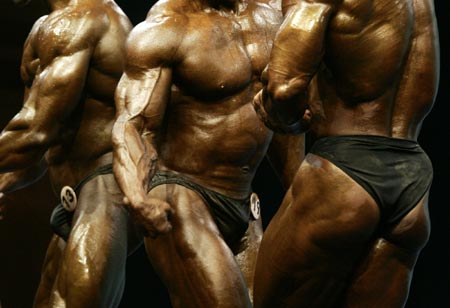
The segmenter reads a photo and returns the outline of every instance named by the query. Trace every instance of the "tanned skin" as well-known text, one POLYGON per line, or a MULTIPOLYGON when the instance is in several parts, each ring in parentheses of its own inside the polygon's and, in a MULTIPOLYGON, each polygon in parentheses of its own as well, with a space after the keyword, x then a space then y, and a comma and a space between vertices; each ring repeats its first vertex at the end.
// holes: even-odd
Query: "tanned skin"
MULTIPOLYGON (((132 27, 129 20, 113 0, 47 0, 51 13, 38 19, 31 30, 24 46, 21 69, 25 90, 23 107, 5 127, 0 136, 0 188, 3 197, 8 193, 30 184, 48 171, 54 191, 58 197, 62 187, 67 185, 73 187, 89 174, 99 167, 112 163, 112 130, 116 114, 114 98, 115 89, 123 71, 126 39, 132 27)), ((56 235, 51 240, 43 267, 42 277, 35 299, 34 307, 114 307, 118 305, 124 288, 125 262, 127 255, 135 247, 131 239, 134 234, 128 213, 123 205, 123 196, 112 174, 98 176, 84 185, 79 194, 70 236, 67 243, 56 235)))
POLYGON ((303 156, 303 136, 276 136, 261 122, 252 106, 252 98, 262 87, 260 76, 268 62, 274 36, 281 22, 281 12, 263 2, 249 1, 170 0, 157 2, 148 13, 147 19, 132 30, 127 45, 127 61, 124 74, 119 83, 116 97, 118 116, 113 132, 114 152, 114 170, 120 186, 127 198, 129 209, 148 234, 145 244, 151 262, 167 287, 174 307, 251 307, 254 265, 262 233, 261 219, 250 222, 247 233, 240 242, 227 246, 205 202, 198 193, 178 184, 165 184, 148 191, 148 185, 156 171, 169 171, 180 175, 204 187, 237 199, 246 198, 251 192, 251 184, 258 166, 267 153, 287 188, 303 156))
MULTIPOLYGON (((274 129, 292 129, 291 133, 309 131, 313 138, 338 135, 373 135, 417 141, 422 124, 433 105, 437 91, 439 75, 439 45, 433 0, 369 1, 333 1, 297 1, 282 3, 286 18, 276 38, 268 69, 266 86, 255 99, 254 104, 264 122, 274 129), (310 100, 312 83, 316 85, 315 100, 310 100)), ((259 252, 255 277, 255 307, 369 307, 403 307, 407 299, 411 279, 416 261, 429 236, 428 193, 393 227, 382 231, 379 206, 367 191, 334 164, 310 152, 303 161, 281 206, 265 232, 259 252)))

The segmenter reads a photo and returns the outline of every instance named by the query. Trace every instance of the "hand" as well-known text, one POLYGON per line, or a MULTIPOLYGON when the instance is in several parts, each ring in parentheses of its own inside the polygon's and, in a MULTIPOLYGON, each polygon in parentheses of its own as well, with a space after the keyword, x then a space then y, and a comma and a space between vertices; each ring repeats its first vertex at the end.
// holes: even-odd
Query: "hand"
POLYGON ((264 102, 263 98, 264 92, 263 90, 260 90, 255 96, 253 99, 252 104, 257 114, 264 123, 265 123, 267 118, 268 118, 268 115, 264 107, 264 102))
POLYGON ((138 224, 142 226, 144 230, 145 235, 152 237, 156 237, 163 234, 170 232, 172 229, 172 225, 170 221, 170 218, 174 211, 168 203, 162 200, 154 198, 148 198, 142 201, 131 204, 127 197, 124 197, 124 203, 129 206, 130 211, 138 224))
MULTIPOLYGON (((267 94, 262 90, 256 94, 252 102, 254 108, 257 114, 260 119, 267 127, 275 132, 282 134, 298 134, 306 132, 310 127, 313 114, 309 108, 309 106, 304 107, 303 111, 299 111, 299 113, 293 120, 286 124, 286 120, 281 120, 279 112, 274 111, 271 100, 267 96, 267 94)), ((287 119, 287 116, 282 117, 287 119)), ((289 113, 287 113, 290 117, 289 113)))

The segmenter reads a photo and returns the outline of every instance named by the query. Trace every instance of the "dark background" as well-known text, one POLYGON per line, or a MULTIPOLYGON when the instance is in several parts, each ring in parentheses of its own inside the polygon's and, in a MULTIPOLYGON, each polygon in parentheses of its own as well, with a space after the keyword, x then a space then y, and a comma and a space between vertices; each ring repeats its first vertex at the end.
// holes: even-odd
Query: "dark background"
MULTIPOLYGON (((424 124, 419 142, 432 159, 435 171, 435 175, 430 197, 430 212, 432 227, 431 239, 419 257, 413 279, 407 308, 450 308, 450 243, 449 238, 450 214, 446 190, 446 178, 450 170, 445 149, 450 138, 449 128, 444 125, 447 117, 444 107, 449 98, 447 90, 449 86, 448 39, 448 24, 444 11, 445 0, 437 0, 435 4, 440 32, 441 50, 441 83, 435 106, 424 124)), ((55 206, 56 200, 49 187, 48 177, 44 178, 35 184, 10 196, 6 221, 0 222, 0 298, 3 308, 30 308, 39 277, 42 263, 51 233, 47 223, 51 209, 55 206)), ((21 107, 23 89, 19 74, 19 67, 23 43, 33 23, 38 17, 47 13, 46 7, 38 0, 24 8, 16 8, 9 1, 3 0, 0 3, 0 128, 2 128, 21 107)), ((143 250, 141 249, 130 257, 127 266, 127 282, 121 308, 136 307, 170 307, 165 290, 152 270, 143 250)), ((254 183, 254 188, 262 200, 264 225, 268 223, 282 198, 281 188, 267 162, 263 161, 254 183)), ((116 1, 135 24, 142 21, 153 2, 140 0, 116 1)))

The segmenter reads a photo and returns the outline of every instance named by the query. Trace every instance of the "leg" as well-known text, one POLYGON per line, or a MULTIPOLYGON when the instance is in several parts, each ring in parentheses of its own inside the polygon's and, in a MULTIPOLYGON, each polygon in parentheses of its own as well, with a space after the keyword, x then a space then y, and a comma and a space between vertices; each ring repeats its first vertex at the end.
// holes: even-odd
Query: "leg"
POLYGON ((303 162, 294 180, 291 188, 287 193, 279 210, 270 223, 264 234, 259 253, 255 273, 254 302, 256 308, 267 307, 336 307, 336 302, 341 301, 346 287, 346 283, 351 276, 354 268, 365 251, 379 220, 379 210, 374 201, 366 191, 339 169, 327 161, 309 153, 303 162))
POLYGON ((249 295, 251 300, 253 299, 253 294, 254 276, 256 264, 257 257, 261 241, 262 240, 263 230, 261 216, 259 219, 250 221, 249 226, 238 250, 235 256, 238 264, 243 274, 247 286, 249 291, 249 295))
POLYGON ((406 302, 414 267, 421 250, 428 241, 430 230, 430 225, 427 206, 427 195, 408 215, 403 218, 395 228, 376 241, 363 261, 353 279, 347 293, 345 307, 404 307, 406 302))
POLYGON ((150 193, 151 197, 159 198, 168 202, 173 208, 175 212, 172 218, 173 230, 168 234, 154 238, 146 238, 145 242, 147 251, 151 262, 165 284, 169 291, 173 307, 193 308, 210 307, 222 308, 227 307, 251 307, 247 289, 241 272, 231 251, 222 239, 205 203, 195 192, 179 185, 167 184, 154 188, 150 193))
POLYGON ((58 236, 54 235, 51 240, 46 254, 42 270, 40 282, 36 293, 33 306, 37 308, 40 307, 49 307, 49 302, 52 290, 58 271, 62 258, 63 253, 65 246, 65 241, 58 236))
POLYGON ((116 307, 119 303, 124 286, 125 274, 125 265, 129 243, 128 238, 130 227, 128 214, 122 204, 123 196, 114 179, 113 175, 104 175, 96 177, 84 186, 80 194, 71 233, 67 243, 53 288, 50 300, 50 307, 116 307))

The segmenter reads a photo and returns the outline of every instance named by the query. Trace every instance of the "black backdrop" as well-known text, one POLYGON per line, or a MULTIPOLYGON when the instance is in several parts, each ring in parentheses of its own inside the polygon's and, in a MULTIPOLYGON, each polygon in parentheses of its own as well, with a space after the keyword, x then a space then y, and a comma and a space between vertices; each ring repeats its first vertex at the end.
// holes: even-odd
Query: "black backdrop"
MULTIPOLYGON (((440 31, 441 49, 441 83, 435 106, 424 124, 419 142, 432 159, 435 170, 435 175, 430 198, 430 213, 432 224, 432 232, 429 242, 421 254, 414 274, 407 308, 450 308, 450 243, 448 239, 450 222, 450 213, 446 196, 445 176, 450 172, 449 163, 445 158, 445 148, 450 136, 448 127, 442 127, 446 118, 444 107, 449 97, 447 90, 449 85, 448 36, 448 24, 444 11, 445 0, 436 0, 435 3, 440 31)), ((49 187, 48 178, 44 178, 30 187, 11 195, 8 202, 7 220, 0 222, 0 298, 3 308, 30 308, 38 280, 42 262, 50 235, 47 223, 49 214, 56 201, 49 187)), ((20 109, 22 97, 22 86, 19 74, 19 67, 22 45, 34 21, 47 12, 46 7, 37 0, 25 8, 16 8, 9 1, 4 0, 0 1, 0 66, 2 70, 0 77, 0 129, 20 109)), ((166 291, 151 268, 143 249, 139 249, 135 254, 130 257, 127 266, 127 278, 125 291, 120 308, 146 307, 170 307, 166 291)), ((266 225, 274 213, 282 198, 282 190, 267 162, 263 160, 254 182, 254 188, 259 194, 262 200, 264 225, 266 225)), ((134 0, 116 0, 135 25, 143 19, 154 1, 134 0)))

